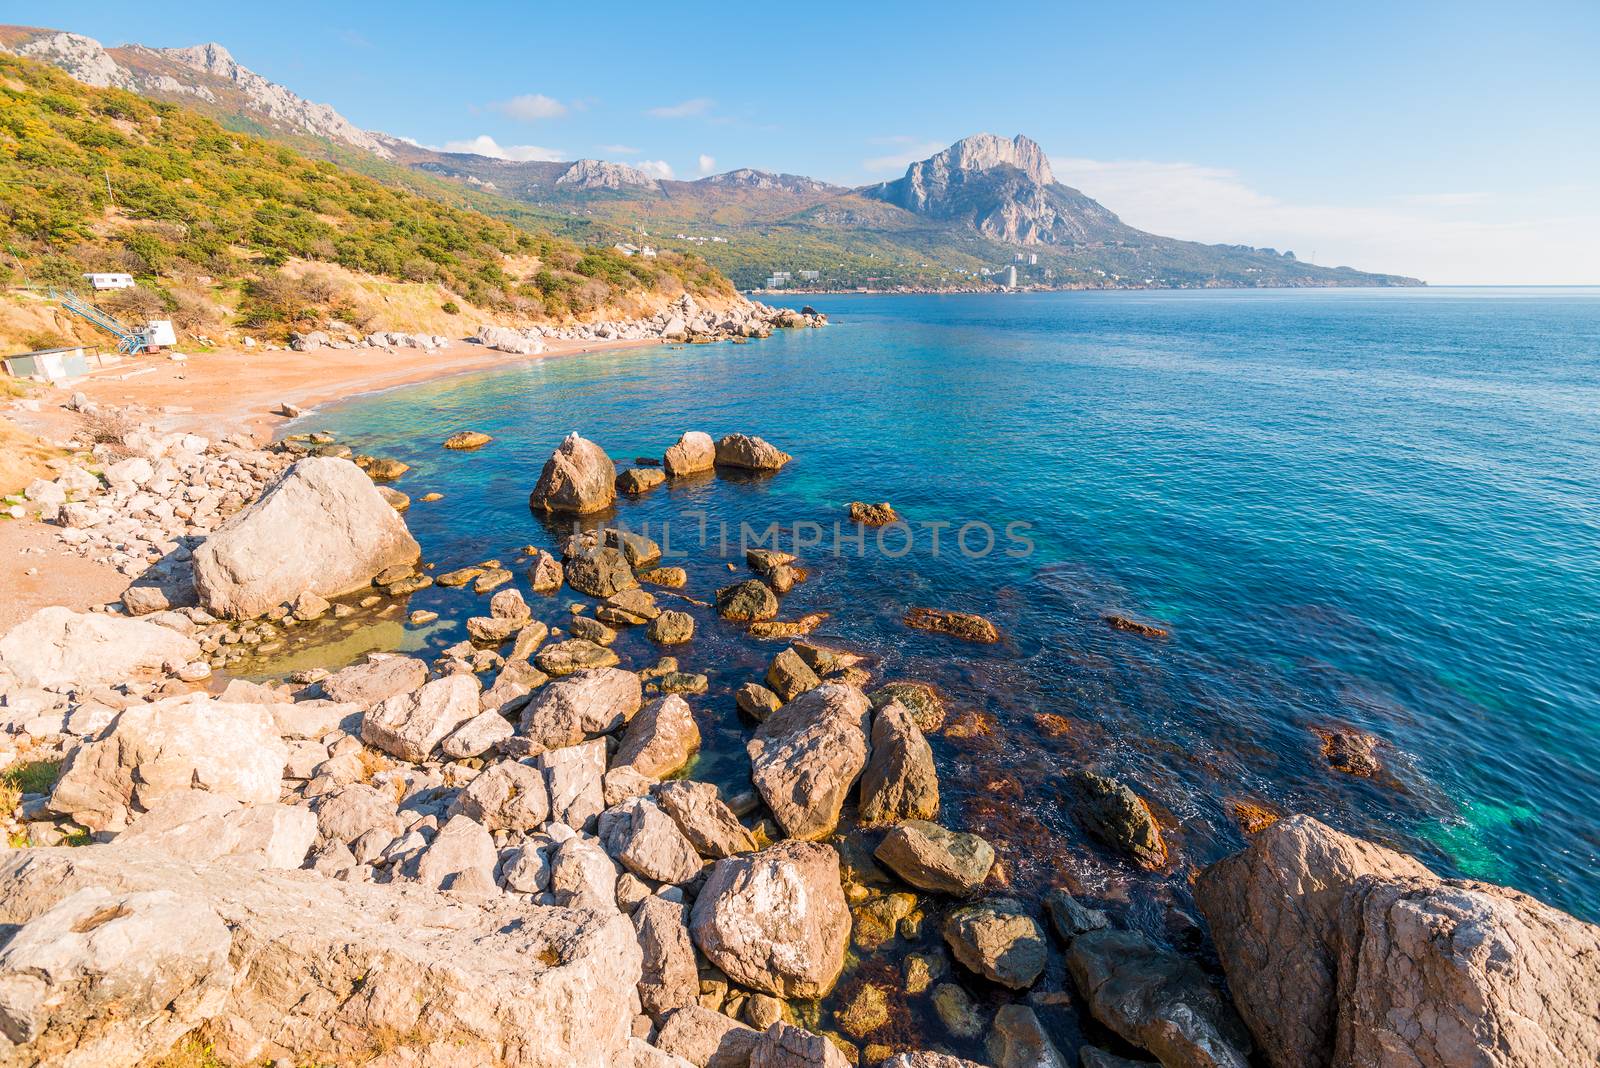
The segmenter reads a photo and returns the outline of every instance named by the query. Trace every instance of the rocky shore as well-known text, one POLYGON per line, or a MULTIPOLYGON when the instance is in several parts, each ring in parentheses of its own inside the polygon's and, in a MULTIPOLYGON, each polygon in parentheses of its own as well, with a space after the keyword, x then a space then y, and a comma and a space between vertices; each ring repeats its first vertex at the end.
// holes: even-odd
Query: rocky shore
MULTIPOLYGON (((948 728, 939 693, 915 680, 875 680, 863 656, 807 638, 815 619, 785 617, 784 596, 807 577, 804 559, 756 548, 718 590, 691 591, 651 539, 605 522, 633 496, 716 469, 772 478, 794 458, 753 434, 686 432, 654 463, 619 472, 602 446, 573 433, 552 453, 529 490, 533 511, 582 520, 567 543, 438 573, 407 530, 394 461, 358 454, 328 435, 299 435, 275 445, 154 432, 92 412, 95 461, 28 488, 29 503, 81 551, 108 557, 136 581, 121 602, 92 613, 46 608, 0 637, 0 693, 13 849, 0 856, 0 1065, 142 1065, 188 1043, 227 1065, 780 1067, 864 1065, 925 1068, 1160 1065, 1176 1068, 1593 1065, 1600 1056, 1600 930, 1506 888, 1439 878, 1410 858, 1301 816, 1263 820, 1244 851, 1205 869, 1193 889, 1215 956, 1153 940, 1129 903, 1018 895, 985 828, 948 825, 931 738, 948 728), (430 658, 378 653, 341 668, 253 682, 228 675, 240 661, 375 618, 407 619, 407 596, 434 584, 459 595, 467 638, 430 658), (730 628, 772 642, 771 662, 723 708, 709 705, 692 638, 700 627, 730 628), (730 793, 693 777, 704 726, 736 716, 745 733, 750 789, 730 793), (843 983, 870 950, 930 933, 894 974, 843 983), (623 629, 642 630, 660 656, 626 663, 612 646, 623 629), (1087 1024, 1072 1046, 1045 1021, 1061 1005, 1075 1006, 1087 1024), (929 997, 938 1024, 909 1027, 904 996, 929 997)), ((1065 775, 1076 820, 1132 869, 1165 870, 1177 860, 1147 802, 1122 781, 1076 770, 1065 775)), ((907 623, 957 642, 999 639, 984 617, 907 605, 907 623)), ((894 515, 884 504, 859 507, 861 523, 894 515)))

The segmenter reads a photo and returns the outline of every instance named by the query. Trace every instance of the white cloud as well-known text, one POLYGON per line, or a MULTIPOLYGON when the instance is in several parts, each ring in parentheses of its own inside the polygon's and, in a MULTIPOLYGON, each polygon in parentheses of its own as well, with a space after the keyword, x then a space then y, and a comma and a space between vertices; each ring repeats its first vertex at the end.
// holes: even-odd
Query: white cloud
POLYGON ((705 176, 712 174, 716 166, 716 161, 713 156, 706 154, 700 154, 698 158, 698 171, 700 175, 705 176))
POLYGON ((863 160, 862 165, 863 169, 870 173, 880 173, 902 171, 914 162, 918 162, 947 147, 942 141, 916 141, 910 138, 895 137, 874 139, 872 143, 881 144, 891 144, 900 146, 900 151, 863 160))
POLYGON ((656 179, 673 179, 673 169, 667 162, 659 160, 640 160, 632 166, 656 179))
POLYGON ((482 134, 472 139, 447 141, 443 146, 423 146, 438 151, 453 153, 468 153, 512 161, 561 161, 567 157, 561 150, 534 145, 501 145, 489 135, 482 134))
POLYGON ((489 105, 495 110, 512 118, 524 121, 535 121, 560 117, 567 113, 568 107, 559 101, 542 94, 525 94, 489 105))
POLYGON ((1592 251, 1600 245, 1600 188, 1537 190, 1521 201, 1475 194, 1427 194, 1373 203, 1295 203, 1256 190, 1234 170, 1184 162, 1052 158, 1057 180, 1082 190, 1138 228, 1168 236, 1212 243, 1237 243, 1294 250, 1301 258, 1320 263, 1415 276, 1435 284, 1600 283, 1600 261, 1592 251))
POLYGON ((638 155, 642 149, 624 144, 604 144, 597 146, 599 150, 610 155, 638 155))
POLYGON ((676 104, 650 108, 644 113, 652 117, 671 119, 679 119, 704 116, 709 112, 714 102, 709 98, 700 97, 685 100, 676 104))

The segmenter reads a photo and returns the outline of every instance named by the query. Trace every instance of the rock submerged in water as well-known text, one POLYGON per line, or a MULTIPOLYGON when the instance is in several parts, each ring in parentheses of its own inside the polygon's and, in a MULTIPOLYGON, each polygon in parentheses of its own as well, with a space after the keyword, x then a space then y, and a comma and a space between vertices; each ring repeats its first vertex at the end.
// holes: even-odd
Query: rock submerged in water
POLYGON ((981 615, 940 610, 924 607, 913 607, 907 611, 903 619, 904 624, 913 628, 946 635, 970 642, 990 644, 998 642, 1000 637, 993 623, 981 615))
POLYGON ((772 620, 777 614, 779 608, 776 596, 766 584, 758 579, 750 579, 718 590, 716 596, 717 613, 725 619, 744 622, 772 620))
POLYGON ((573 432, 567 436, 545 464, 530 498, 530 506, 537 511, 574 514, 587 514, 611 508, 615 499, 616 472, 613 462, 599 446, 573 432))
POLYGON ((969 969, 991 981, 1015 990, 1025 989, 1032 985, 1043 971, 1048 956, 1043 932, 1019 902, 1007 898, 961 907, 950 914, 943 928, 944 937, 956 959, 969 969))
POLYGON ((1109 614, 1103 617, 1107 625, 1114 629, 1149 638, 1166 638, 1170 636, 1170 630, 1156 625, 1143 622, 1122 614, 1109 614))
POLYGON ((896 826, 888 833, 875 851, 875 857, 906 882, 922 890, 957 895, 970 893, 982 885, 994 865, 995 853, 991 845, 978 835, 951 831, 937 824, 921 820, 908 820, 896 826))
POLYGON ((851 522, 864 526, 871 526, 875 527, 891 525, 899 521, 899 516, 888 502, 874 503, 850 502, 849 513, 851 522))
POLYGON ((395 565, 415 565, 422 552, 403 521, 366 476, 347 460, 312 456, 295 462, 258 500, 225 522, 193 552, 194 582, 201 605, 214 615, 235 619, 254 619, 309 590, 323 597, 333 597, 367 587, 375 575, 395 565))
POLYGON ((475 450, 493 441, 491 436, 483 432, 467 430, 459 432, 446 439, 443 443, 443 447, 450 450, 463 451, 475 450))
POLYGON ((1377 755, 1382 743, 1377 737, 1348 727, 1340 726, 1319 727, 1311 728, 1320 741, 1321 753, 1331 769, 1360 778, 1376 779, 1382 777, 1383 769, 1377 755))
POLYGON ((1122 782, 1087 771, 1081 771, 1067 778, 1076 795, 1074 811, 1079 821, 1089 833, 1104 843, 1125 853, 1142 867, 1152 870, 1164 868, 1169 857, 1165 840, 1146 802, 1122 782))

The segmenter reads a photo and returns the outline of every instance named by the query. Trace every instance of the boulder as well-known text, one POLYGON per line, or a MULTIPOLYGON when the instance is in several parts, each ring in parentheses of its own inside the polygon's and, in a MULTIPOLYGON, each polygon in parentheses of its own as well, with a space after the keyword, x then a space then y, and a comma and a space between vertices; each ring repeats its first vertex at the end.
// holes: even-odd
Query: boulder
POLYGON ((721 800, 716 787, 711 783, 686 780, 664 782, 654 790, 654 795, 663 810, 672 817, 687 838, 702 856, 718 859, 756 850, 756 844, 749 831, 745 829, 731 809, 721 800))
POLYGON ((536 759, 536 766, 543 772, 549 797, 551 818, 569 827, 581 830, 591 826, 604 807, 604 776, 607 767, 604 738, 541 753, 536 759))
POLYGON ((432 889, 472 893, 479 896, 496 890, 494 878, 499 857, 489 830, 467 815, 458 813, 448 820, 421 855, 417 863, 416 881, 432 889))
POLYGON ((905 820, 930 820, 937 814, 939 806, 939 785, 931 749, 909 710, 897 702, 891 702, 876 710, 871 737, 871 756, 861 779, 859 817, 864 826, 881 826, 905 820))
POLYGON ((362 717, 361 737, 364 742, 400 759, 417 763, 427 760, 442 741, 459 727, 478 715, 480 687, 476 677, 469 674, 453 674, 427 683, 413 693, 395 694, 362 717))
POLYGON ((549 798, 542 772, 531 765, 511 760, 502 760, 484 769, 460 792, 457 803, 460 811, 491 831, 532 831, 542 827, 549 817, 549 798))
POLYGON ((535 907, 507 897, 466 902, 415 885, 346 883, 307 872, 254 871, 228 863, 197 865, 117 845, 11 852, 0 858, 0 922, 22 925, 0 954, 0 979, 10 1040, 31 1032, 9 1055, 16 1060, 126 1068, 163 1054, 177 1036, 204 1022, 213 1056, 221 1063, 345 1064, 380 1056, 394 1036, 405 1036, 404 1063, 413 1068, 456 1068, 469 1063, 518 1068, 613 1068, 627 1052, 641 957, 632 926, 624 916, 535 907), (111 965, 102 980, 89 979, 63 953, 111 965), (129 1045, 91 1043, 110 1032, 138 1037, 129 1045), (52 976, 29 946, 65 965, 52 976), (59 1060, 74 1047, 85 1059, 59 1060), (74 898, 84 889, 106 897, 74 898))
POLYGON ((867 761, 867 726, 868 704, 864 694, 852 687, 829 683, 808 691, 785 705, 758 726, 747 746, 752 765, 752 780, 789 838, 814 839, 830 834, 838 822, 844 802, 867 761))
POLYGON ((786 648, 776 655, 770 665, 765 677, 766 685, 783 701, 789 701, 801 694, 820 685, 821 681, 813 670, 793 648, 786 648))
POLYGON ((337 843, 348 846, 363 835, 373 832, 393 838, 402 832, 404 823, 397 810, 396 798, 392 792, 380 791, 369 784, 356 782, 345 785, 317 799, 316 804, 319 844, 337 843))
POLYGON ((530 355, 542 353, 544 349, 543 341, 536 337, 531 337, 519 330, 513 328, 491 325, 482 325, 475 336, 481 344, 488 348, 516 355, 530 355))
POLYGON ((690 707, 681 696, 669 695, 652 700, 632 720, 623 736, 612 767, 631 767, 645 776, 662 779, 686 766, 694 752, 699 748, 701 736, 690 707))
POLYGON ((925 735, 936 732, 943 726, 946 714, 943 701, 936 689, 928 684, 911 681, 890 681, 868 694, 873 709, 877 709, 892 701, 902 704, 912 715, 918 727, 925 735))
POLYGON ((880 1068, 986 1068, 977 1063, 947 1054, 925 1051, 898 1053, 881 1063, 880 1068))
POLYGON ((301 867, 318 834, 318 820, 309 808, 274 802, 249 806, 229 797, 198 790, 187 790, 166 795, 117 837, 118 845, 133 845, 185 860, 203 862, 224 858, 253 867, 292 870, 301 867))
POLYGON ((976 643, 991 644, 999 641, 999 632, 992 622, 981 615, 948 611, 922 607, 912 607, 903 618, 904 624, 913 628, 941 634, 976 643))
POLYGON ((1091 835, 1126 854, 1141 866, 1151 870, 1160 870, 1167 862, 1167 848, 1159 827, 1145 801, 1122 782, 1087 771, 1081 771, 1068 778, 1076 793, 1075 813, 1079 821, 1091 835))
POLYGON ((849 513, 851 522, 864 526, 885 526, 899 522, 899 517, 889 502, 871 503, 857 501, 849 503, 849 513))
POLYGON ((478 757, 488 753, 514 736, 515 728, 495 707, 470 719, 445 738, 440 747, 442 753, 447 757, 458 760, 478 757))
POLYGON ((761 1037, 761 1033, 736 1021, 721 1013, 696 1005, 690 1005, 670 1013, 658 1034, 655 1043, 658 1049, 683 1058, 699 1068, 748 1068, 751 1052, 761 1037))
POLYGON ((534 592, 543 593, 551 592, 559 589, 565 581, 563 565, 553 554, 543 550, 539 550, 532 555, 528 570, 530 586, 534 592))
POLYGON ((690 842, 656 803, 644 797, 636 797, 602 814, 599 822, 601 838, 609 854, 625 868, 641 878, 652 882, 676 885, 688 882, 700 873, 703 863, 690 842))
POLYGON ((653 621, 663 614, 657 606, 653 595, 642 589, 630 588, 611 595, 596 607, 596 618, 615 625, 635 625, 653 621))
POLYGON ((54 606, 41 609, 0 637, 0 682, 9 678, 26 688, 87 687, 104 684, 117 685, 155 675, 167 667, 177 668, 201 657, 200 644, 175 630, 151 622, 98 613, 78 613, 64 607, 54 606))
POLYGON ((638 987, 640 1000, 645 1012, 658 1019, 667 1013, 696 1003, 699 993, 699 978, 694 950, 687 927, 684 906, 652 894, 633 911, 632 920, 643 958, 643 971, 638 987))
POLYGON ((537 511, 576 514, 587 514, 607 509, 614 503, 616 472, 613 463, 599 446, 574 432, 569 434, 546 462, 530 498, 530 506, 537 511))
POLYGON ((829 846, 804 842, 784 842, 757 853, 718 860, 696 899, 691 918, 691 933, 702 954, 737 984, 785 998, 821 998, 831 990, 843 966, 851 922, 840 880, 838 853, 829 846))
POLYGON ((610 914, 618 911, 616 892, 618 873, 616 866, 596 840, 586 836, 576 835, 562 842, 556 849, 551 862, 550 891, 555 901, 566 908, 591 910, 610 914))
POLYGON ((1068 942, 1079 935, 1090 931, 1102 929, 1109 925, 1109 917, 1105 911, 1089 908, 1080 903, 1066 889, 1054 888, 1046 895, 1045 902, 1053 928, 1063 941, 1068 942))
POLYGON ((716 596, 716 610, 722 618, 742 622, 770 620, 777 616, 778 606, 777 599, 771 588, 759 579, 750 579, 718 590, 716 596))
POLYGON ((986 1049, 995 1068, 1068 1068, 1069 1062, 1052 1041, 1033 1009, 1025 1005, 1012 1004, 1000 1006, 986 1041, 986 1049))
POLYGON ((737 707, 758 722, 762 722, 781 707, 782 701, 772 691, 757 683, 750 682, 742 685, 734 696, 737 707))
POLYGON ((350 461, 331 457, 309 457, 296 462, 252 504, 226 521, 193 552, 195 586, 201 605, 217 617, 253 619, 309 590, 325 599, 367 587, 375 575, 392 566, 416 564, 421 550, 398 515, 365 474, 350 461))
POLYGON ((452 435, 443 442, 443 448, 460 451, 477 449, 493 441, 492 436, 479 431, 466 430, 452 435))
POLYGON ((757 471, 775 471, 791 461, 792 457, 759 437, 736 433, 727 435, 717 441, 715 449, 715 465, 757 471))
POLYGON ((49 808, 94 831, 122 829, 134 812, 150 810, 169 795, 198 788, 245 804, 271 804, 278 800, 288 750, 275 729, 272 706, 218 702, 196 693, 131 706, 118 715, 106 733, 72 751, 50 797, 49 808))
POLYGON ((684 433, 676 444, 666 450, 663 460, 663 467, 667 476, 674 479, 701 472, 712 470, 716 461, 716 447, 710 435, 697 431, 689 431, 684 433))
POLYGON ((686 612, 674 610, 668 610, 660 613, 648 626, 647 635, 651 640, 664 645, 683 644, 692 640, 695 633, 695 619, 686 612))
POLYGON ((523 710, 519 730, 526 740, 530 755, 576 744, 589 735, 608 733, 633 719, 642 704, 642 684, 637 674, 617 668, 603 667, 573 673, 552 681, 539 689, 523 710))
POLYGON ((666 474, 658 468, 644 467, 635 467, 627 470, 618 475, 616 481, 616 488, 619 493, 631 497, 637 497, 665 483, 667 479, 666 474))
POLYGON ((910 819, 894 827, 884 838, 875 851, 874 856, 907 882, 920 889, 947 894, 968 894, 980 887, 995 863, 995 854, 992 845, 977 835, 951 831, 934 823, 910 819))
POLYGON ((1076 936, 1068 950, 1066 964, 1093 1017, 1127 1041, 1150 1051, 1162 1064, 1176 1068, 1248 1068, 1251 1043, 1242 1023, 1219 991, 1190 960, 1155 945, 1138 932, 1106 928, 1076 936))
POLYGON ((568 557, 565 566, 566 581, 573 589, 591 596, 606 598, 637 586, 637 580, 623 550, 612 546, 601 546, 586 550, 568 557))
POLYGON ((749 1063, 751 1068, 851 1068, 852 1062, 829 1038, 779 1020, 770 1025, 752 1049, 749 1063))
POLYGON ((944 937, 957 960, 972 971, 991 981, 1015 990, 1025 989, 1035 982, 1046 964, 1047 948, 1043 931, 1018 902, 1006 898, 960 907, 947 917, 943 930, 944 937))
POLYGON ((372 707, 395 695, 413 692, 427 681, 428 670, 426 662, 413 657, 389 656, 345 668, 326 678, 320 684, 325 695, 332 701, 372 707))
POLYGON ((1593 1063, 1600 1058, 1600 1020, 1594 993, 1600 989, 1600 930, 1514 890, 1471 881, 1441 880, 1407 855, 1340 833, 1307 816, 1290 816, 1253 835, 1249 847, 1201 872, 1195 888, 1196 901, 1210 926, 1235 1004, 1274 1068, 1385 1065, 1436 1067, 1471 1064, 1508 1068, 1593 1063))
POLYGON ((620 659, 616 653, 606 647, 583 638, 573 638, 542 647, 535 656, 534 662, 542 672, 554 677, 560 677, 591 670, 612 667, 620 663, 620 659))

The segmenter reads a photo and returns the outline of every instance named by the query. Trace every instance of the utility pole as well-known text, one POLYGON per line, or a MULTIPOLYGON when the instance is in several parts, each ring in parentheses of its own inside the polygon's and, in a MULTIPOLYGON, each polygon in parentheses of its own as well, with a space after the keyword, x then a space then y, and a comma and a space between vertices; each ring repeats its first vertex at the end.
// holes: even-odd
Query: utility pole
POLYGON ((115 207, 115 200, 109 174, 109 168, 103 168, 103 173, 109 199, 112 206, 115 207))

